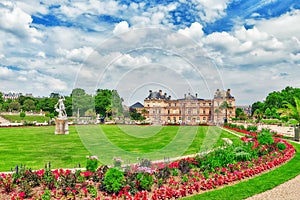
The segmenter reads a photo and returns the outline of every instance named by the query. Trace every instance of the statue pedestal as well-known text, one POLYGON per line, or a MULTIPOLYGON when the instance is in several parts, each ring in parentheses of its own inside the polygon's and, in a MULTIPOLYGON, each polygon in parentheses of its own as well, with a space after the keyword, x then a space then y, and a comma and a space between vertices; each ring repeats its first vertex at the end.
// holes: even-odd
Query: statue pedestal
POLYGON ((66 118, 61 118, 59 117, 55 119, 56 124, 55 133, 56 134, 69 134, 68 123, 68 119, 66 118))

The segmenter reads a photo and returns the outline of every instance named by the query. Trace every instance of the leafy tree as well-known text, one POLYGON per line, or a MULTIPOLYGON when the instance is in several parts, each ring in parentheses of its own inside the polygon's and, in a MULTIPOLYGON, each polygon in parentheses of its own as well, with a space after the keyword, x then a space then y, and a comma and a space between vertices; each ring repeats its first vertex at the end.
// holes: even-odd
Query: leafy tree
POLYGON ((54 113, 56 112, 55 110, 55 106, 58 101, 58 98, 50 98, 44 97, 46 98, 42 98, 38 99, 38 102, 36 108, 37 106, 37 110, 41 110, 46 111, 50 113, 54 113))
POLYGON ((227 101, 223 101, 221 105, 220 104, 220 109, 225 110, 225 122, 227 122, 228 118, 228 109, 232 107, 231 106, 227 101))
POLYGON ((85 90, 80 88, 75 88, 74 90, 73 88, 71 95, 70 95, 72 99, 72 105, 73 115, 76 115, 79 111, 80 116, 83 116, 87 110, 95 108, 94 107, 94 99, 92 95, 86 94, 85 90))
POLYGON ((145 120, 145 117, 141 115, 143 114, 139 113, 138 113, 136 109, 130 109, 130 118, 133 120, 145 120))
POLYGON ((266 117, 267 118, 271 118, 272 116, 272 112, 270 108, 267 108, 264 113, 266 117))
POLYGON ((253 114, 253 116, 257 119, 257 123, 258 121, 259 123, 262 118, 263 114, 261 110, 260 109, 256 109, 253 114))
POLYGON ((298 123, 299 125, 300 123, 300 99, 296 97, 294 97, 294 106, 292 103, 285 101, 283 105, 284 107, 278 110, 278 114, 279 112, 281 117, 285 117, 296 120, 298 123))
POLYGON ((4 103, 4 99, 3 94, 4 93, 0 92, 0 104, 3 104, 4 103))
POLYGON ((253 103, 252 106, 252 111, 251 115, 253 116, 255 111, 258 109, 260 113, 263 109, 264 111, 264 103, 262 102, 258 102, 260 101, 253 103))
POLYGON ((12 111, 19 111, 20 109, 20 103, 16 101, 11 101, 13 102, 9 103, 9 109, 12 111))
POLYGON ((4 106, 4 101, 5 103, 2 92, 0 92, 0 110, 3 110, 4 106))
POLYGON ((236 113, 236 118, 242 119, 246 119, 247 117, 243 109, 241 108, 236 108, 236 109, 235 113, 236 111, 235 115, 236 113))
POLYGON ((103 116, 119 115, 123 112, 122 101, 123 101, 116 90, 102 89, 98 89, 95 98, 95 108, 96 112, 103 116))
POLYGON ((26 99, 23 104, 22 109, 26 111, 29 111, 37 109, 36 108, 35 101, 31 99, 26 99))

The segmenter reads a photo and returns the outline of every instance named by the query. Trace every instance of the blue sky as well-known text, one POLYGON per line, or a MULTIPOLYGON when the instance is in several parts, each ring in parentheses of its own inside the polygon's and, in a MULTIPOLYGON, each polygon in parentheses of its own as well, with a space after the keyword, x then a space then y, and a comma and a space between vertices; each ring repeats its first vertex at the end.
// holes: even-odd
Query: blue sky
POLYGON ((32 93, 36 96, 47 96, 52 92, 68 95, 74 87, 82 87, 91 94, 98 88, 117 89, 128 105, 141 101, 146 97, 149 89, 156 90, 162 89, 174 98, 182 98, 185 93, 196 93, 203 98, 211 98, 217 88, 224 89, 230 88, 239 105, 251 104, 256 101, 262 101, 269 92, 281 90, 287 86, 300 87, 300 28, 298 24, 300 20, 300 2, 296 0, 268 0, 264 1, 248 0, 167 0, 163 1, 155 0, 144 1, 136 0, 115 1, 111 0, 88 0, 84 1, 52 0, 41 2, 36 0, 0 1, 0 92, 13 92, 32 93))

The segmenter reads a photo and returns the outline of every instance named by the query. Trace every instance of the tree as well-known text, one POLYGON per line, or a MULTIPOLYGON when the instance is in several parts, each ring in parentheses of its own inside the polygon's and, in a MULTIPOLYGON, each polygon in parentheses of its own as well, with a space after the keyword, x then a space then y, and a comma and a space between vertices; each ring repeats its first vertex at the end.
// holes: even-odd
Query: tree
POLYGON ((5 103, 2 92, 0 92, 0 111, 3 110, 4 106, 4 101, 5 103))
POLYGON ((100 114, 102 116, 110 116, 115 114, 119 115, 122 114, 123 110, 122 102, 122 98, 121 98, 116 90, 102 89, 98 89, 95 98, 95 108, 96 112, 100 114))
POLYGON ((286 117, 290 119, 295 119, 299 125, 300 123, 300 99, 296 97, 294 97, 294 106, 292 103, 285 101, 284 100, 283 107, 278 110, 278 112, 280 115, 280 117, 286 117))
POLYGON ((138 113, 136 109, 130 109, 130 118, 133 120, 145 120, 145 117, 140 114, 142 113, 138 113))
POLYGON ((257 120, 258 124, 262 118, 262 114, 263 115, 261 110, 260 109, 256 109, 253 114, 253 115, 257 120))
POLYGON ((244 120, 247 118, 247 117, 243 109, 241 108, 236 108, 236 109, 235 113, 236 111, 235 115, 236 113, 236 118, 238 118, 244 120))
POLYGON ((9 109, 12 111, 19 111, 20 109, 20 103, 16 101, 11 101, 13 102, 9 103, 9 109))
POLYGON ((227 101, 223 101, 221 105, 220 104, 220 109, 225 110, 225 117, 224 122, 227 123, 228 117, 228 108, 231 108, 231 106, 227 101))
POLYGON ((0 104, 3 104, 5 100, 4 99, 3 94, 4 93, 0 92, 0 104))
POLYGON ((73 115, 76 115, 79 111, 79 115, 81 116, 85 115, 85 112, 90 109, 94 109, 94 98, 92 95, 86 94, 85 90, 80 88, 77 88, 73 89, 71 94, 72 104, 73 115))
POLYGON ((23 104, 22 109, 26 111, 29 111, 37 109, 36 108, 35 101, 31 99, 26 99, 23 104))

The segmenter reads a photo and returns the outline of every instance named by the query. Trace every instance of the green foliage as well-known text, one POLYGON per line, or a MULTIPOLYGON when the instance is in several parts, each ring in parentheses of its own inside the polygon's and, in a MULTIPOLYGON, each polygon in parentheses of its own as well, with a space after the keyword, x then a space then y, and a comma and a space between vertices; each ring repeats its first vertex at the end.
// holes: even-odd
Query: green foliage
POLYGON ((256 132, 258 128, 257 126, 251 125, 249 126, 248 126, 246 130, 249 131, 256 132))
POLYGON ((91 110, 93 110, 94 106, 94 98, 92 95, 86 94, 85 90, 80 88, 76 88, 74 89, 73 89, 71 94, 72 104, 73 115, 75 116, 78 114, 78 110, 80 116, 84 116, 86 111, 91 110))
POLYGON ((93 198, 97 198, 98 195, 96 187, 93 185, 88 185, 87 188, 88 192, 91 196, 93 198))
POLYGON ((98 161, 96 156, 88 156, 87 159, 87 163, 86 170, 93 172, 95 172, 97 169, 98 165, 98 161))
POLYGON ((270 134, 270 130, 266 129, 263 129, 259 134, 258 132, 257 139, 260 145, 269 145, 274 143, 274 140, 271 133, 270 134))
POLYGON ((286 144, 285 144, 281 142, 277 143, 276 145, 279 150, 281 150, 281 151, 286 149, 286 144))
POLYGON ((139 173, 137 176, 137 181, 139 181, 139 186, 142 190, 146 190, 150 191, 151 188, 154 183, 153 176, 151 174, 147 173, 139 173))
POLYGON ((25 112, 20 112, 20 116, 23 120, 26 115, 25 112))
POLYGON ((42 197, 41 195, 42 200, 50 200, 51 198, 51 191, 47 189, 45 191, 44 189, 44 194, 42 194, 42 197))
POLYGON ((130 113, 130 118, 133 120, 140 120, 141 121, 147 119, 140 113, 138 113, 136 109, 130 109, 129 115, 130 113))
POLYGON ((111 168, 106 171, 103 183, 106 191, 110 193, 118 193, 124 185, 124 176, 123 172, 115 168, 111 168))
POLYGON ((117 91, 115 90, 102 89, 98 89, 95 98, 95 109, 98 114, 99 112, 101 116, 106 116, 108 117, 114 115, 118 115, 123 112, 122 101, 123 101, 120 97, 117 91))

